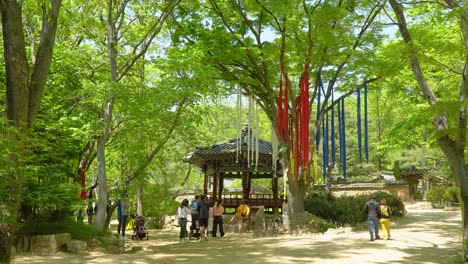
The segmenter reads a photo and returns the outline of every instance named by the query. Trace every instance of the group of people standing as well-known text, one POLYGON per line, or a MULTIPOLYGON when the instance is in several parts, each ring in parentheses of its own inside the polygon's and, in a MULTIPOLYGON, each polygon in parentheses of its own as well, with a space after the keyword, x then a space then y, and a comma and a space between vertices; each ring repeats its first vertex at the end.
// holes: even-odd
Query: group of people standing
POLYGON ((197 236, 199 241, 206 241, 210 231, 213 238, 217 238, 218 227, 219 229, 220 238, 224 236, 223 220, 224 208, 222 204, 222 200, 216 200, 213 202, 207 202, 207 195, 196 195, 194 200, 189 204, 188 199, 184 199, 178 209, 178 215, 180 230, 179 238, 182 243, 189 235, 189 238, 197 236), (187 231, 188 216, 191 216, 190 236, 187 231), (214 219, 211 225, 209 225, 210 219, 214 219))
POLYGON ((370 236, 370 240, 373 241, 376 239, 381 239, 379 235, 379 225, 381 226, 384 239, 391 240, 390 229, 390 217, 392 213, 390 208, 387 204, 386 199, 381 199, 380 204, 376 200, 376 194, 374 193, 370 195, 370 200, 365 204, 364 209, 367 213, 368 217, 367 221, 368 221, 369 230, 370 236))

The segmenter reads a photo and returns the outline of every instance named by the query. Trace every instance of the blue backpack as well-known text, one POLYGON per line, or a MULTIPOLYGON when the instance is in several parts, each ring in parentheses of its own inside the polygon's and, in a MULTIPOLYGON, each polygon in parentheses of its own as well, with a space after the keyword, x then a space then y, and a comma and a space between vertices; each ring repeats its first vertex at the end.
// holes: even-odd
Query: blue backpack
POLYGON ((191 210, 191 214, 194 215, 198 215, 198 202, 194 200, 194 201, 191 202, 190 206, 191 210))

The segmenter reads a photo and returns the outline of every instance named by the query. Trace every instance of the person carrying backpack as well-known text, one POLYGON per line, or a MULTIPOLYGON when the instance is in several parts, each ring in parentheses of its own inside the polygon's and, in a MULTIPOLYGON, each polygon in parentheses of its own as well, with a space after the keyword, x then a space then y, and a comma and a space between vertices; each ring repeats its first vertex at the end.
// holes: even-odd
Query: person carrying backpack
POLYGON ((195 199, 191 202, 190 206, 191 222, 189 238, 190 240, 193 236, 198 237, 199 237, 199 230, 197 226, 198 221, 199 217, 198 212, 198 205, 200 197, 199 195, 195 195, 195 199), (195 231, 195 235, 194 233, 195 231))
POLYGON ((375 239, 380 239, 379 234, 378 236, 379 228, 379 211, 380 207, 379 203, 375 200, 377 195, 373 192, 370 196, 371 199, 365 204, 364 209, 367 213, 368 217, 368 223, 369 227, 370 239, 372 241, 374 241, 374 230, 375 232, 375 239))

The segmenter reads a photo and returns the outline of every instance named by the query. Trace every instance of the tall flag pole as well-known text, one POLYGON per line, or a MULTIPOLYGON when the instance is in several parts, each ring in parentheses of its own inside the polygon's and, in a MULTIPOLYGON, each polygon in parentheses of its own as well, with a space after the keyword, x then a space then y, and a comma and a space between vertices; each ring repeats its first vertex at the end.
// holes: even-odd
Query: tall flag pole
POLYGON ((331 154, 332 164, 334 165, 336 160, 335 139, 335 130, 334 111, 334 96, 332 91, 332 100, 331 119, 331 154))
POLYGON ((341 147, 342 147, 341 158, 342 164, 343 176, 346 182, 346 139, 345 130, 346 132, 345 123, 345 107, 344 98, 342 98, 341 101, 341 117, 340 128, 341 136, 340 138, 342 142, 341 147))
POLYGON ((357 128, 358 144, 359 156, 359 160, 361 164, 361 168, 362 166, 362 144, 361 125, 361 100, 360 89, 362 88, 358 88, 357 91, 357 128))
POLYGON ((327 170, 329 158, 329 153, 328 146, 329 148, 328 131, 329 127, 328 118, 328 111, 325 115, 324 123, 322 127, 323 127, 323 140, 322 144, 323 150, 323 176, 325 180, 327 175, 327 170))
POLYGON ((369 160, 368 141, 368 100, 367 83, 364 83, 364 141, 365 153, 366 161, 368 164, 369 160))
POLYGON ((241 152, 242 146, 241 147, 242 143, 242 97, 241 90, 239 85, 237 85, 237 124, 238 136, 236 142, 236 163, 239 163, 239 153, 241 152))
MULTIPOLYGON (((321 75, 319 71, 317 74, 318 83, 317 100, 317 109, 316 118, 318 121, 320 117, 321 105, 320 107, 321 101, 321 91, 323 84, 322 85, 321 75)), ((320 129, 318 129, 316 137, 316 146, 317 152, 318 152, 320 141, 320 129)))

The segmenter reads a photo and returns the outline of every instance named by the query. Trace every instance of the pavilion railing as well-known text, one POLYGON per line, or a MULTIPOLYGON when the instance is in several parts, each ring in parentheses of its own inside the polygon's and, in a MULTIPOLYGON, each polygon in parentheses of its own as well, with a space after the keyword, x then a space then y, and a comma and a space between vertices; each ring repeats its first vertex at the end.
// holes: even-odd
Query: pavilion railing
MULTIPOLYGON (((282 206, 282 202, 280 198, 274 198, 273 194, 249 194, 248 204, 251 206, 263 206, 267 208, 280 207, 282 206)), ((241 204, 243 200, 242 194, 223 194, 221 198, 223 202, 224 207, 229 208, 235 208, 241 204)), ((211 200, 211 195, 208 195, 208 199, 211 200)))

